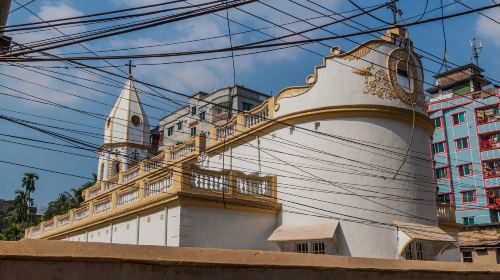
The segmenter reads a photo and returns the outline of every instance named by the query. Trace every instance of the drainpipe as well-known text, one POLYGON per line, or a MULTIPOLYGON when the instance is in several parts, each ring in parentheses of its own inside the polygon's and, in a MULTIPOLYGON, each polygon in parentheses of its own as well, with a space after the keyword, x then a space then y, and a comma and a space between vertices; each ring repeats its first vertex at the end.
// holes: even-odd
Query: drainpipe
POLYGON ((11 43, 11 38, 7 36, 4 36, 3 27, 6 26, 9 12, 11 4, 11 0, 0 0, 0 55, 5 54, 9 51, 11 43))

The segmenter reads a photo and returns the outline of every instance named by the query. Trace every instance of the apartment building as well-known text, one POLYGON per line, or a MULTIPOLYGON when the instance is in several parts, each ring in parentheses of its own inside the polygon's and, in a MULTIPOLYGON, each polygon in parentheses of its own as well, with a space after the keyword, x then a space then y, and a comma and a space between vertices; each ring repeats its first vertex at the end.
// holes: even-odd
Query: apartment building
POLYGON ((210 138, 209 131, 211 126, 224 123, 232 114, 244 111, 248 111, 259 105, 270 96, 244 87, 238 84, 236 87, 221 88, 211 93, 199 92, 190 97, 187 105, 168 115, 159 121, 159 150, 174 146, 185 141, 196 135, 204 133, 210 138))
POLYGON ((438 202, 452 204, 456 210, 456 221, 465 225, 498 222, 500 206, 500 140, 499 87, 494 85, 482 75, 483 69, 473 64, 469 64, 448 71, 435 76, 437 84, 427 90, 432 96, 427 103, 427 111, 435 126, 431 147, 433 155, 435 176, 437 182, 438 202))

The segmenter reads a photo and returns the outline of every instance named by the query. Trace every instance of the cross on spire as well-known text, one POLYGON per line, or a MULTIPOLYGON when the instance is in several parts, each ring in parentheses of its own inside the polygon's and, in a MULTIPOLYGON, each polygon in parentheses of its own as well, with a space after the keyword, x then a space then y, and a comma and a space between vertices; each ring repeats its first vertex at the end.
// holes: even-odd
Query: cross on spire
POLYGON ((136 65, 133 65, 131 60, 129 60, 129 63, 124 65, 128 66, 128 74, 130 78, 132 75, 132 67, 136 67, 136 65))
POLYGON ((397 25, 397 15, 401 15, 402 13, 402 11, 397 8, 396 0, 391 0, 387 5, 388 8, 391 9, 393 17, 393 24, 396 25, 397 25))

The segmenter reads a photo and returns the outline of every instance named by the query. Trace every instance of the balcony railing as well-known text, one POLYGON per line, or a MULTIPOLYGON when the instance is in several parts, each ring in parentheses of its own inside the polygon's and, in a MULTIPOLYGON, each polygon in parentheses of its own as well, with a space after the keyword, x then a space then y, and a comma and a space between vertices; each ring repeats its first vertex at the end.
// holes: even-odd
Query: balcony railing
POLYGON ((39 235, 41 230, 41 225, 37 226, 33 228, 32 228, 31 232, 31 236, 34 237, 39 235))
POLYGON ((48 222, 47 221, 44 225, 43 223, 43 231, 46 232, 52 230, 54 227, 54 222, 53 220, 48 222))
POLYGON ((119 173, 112 178, 108 180, 105 184, 105 190, 109 190, 114 188, 118 185, 119 181, 119 173))
POLYGON ((85 206, 77 210, 75 210, 73 218, 73 221, 79 221, 84 219, 88 217, 89 215, 89 207, 87 206, 85 206))
POLYGON ((173 161, 183 157, 195 151, 196 151, 196 137, 194 137, 188 142, 173 148, 170 153, 171 153, 171 160, 173 161))
POLYGON ((134 188, 129 190, 127 190, 117 195, 117 207, 134 202, 138 200, 139 198, 139 188, 137 187, 134 188))
POLYGON ((166 193, 173 185, 172 175, 171 173, 161 179, 146 183, 145 186, 145 197, 149 197, 158 194, 162 193, 166 193))
POLYGON ((88 193, 88 197, 89 199, 94 197, 100 194, 101 192, 101 184, 98 183, 96 184, 90 188, 89 187, 88 193))
POLYGON ((267 196, 272 196, 272 189, 270 177, 268 180, 258 177, 242 176, 238 176, 240 177, 236 177, 237 186, 236 188, 238 192, 245 194, 257 194, 267 196))
POLYGON ((164 155, 165 154, 161 153, 160 154, 148 160, 144 163, 144 172, 148 173, 149 172, 156 170, 162 167, 164 163, 164 155))
POLYGON ((69 214, 65 214, 65 215, 58 217, 57 222, 58 220, 57 226, 60 227, 61 227, 69 223, 70 222, 70 218, 69 214))
POLYGON ((218 142, 222 141, 227 138, 234 135, 237 131, 237 116, 234 116, 225 124, 218 126, 215 127, 215 141, 218 142))
POLYGON ((229 186, 228 182, 229 180, 228 173, 213 172, 206 170, 200 170, 191 172, 191 186, 194 188, 208 190, 220 191, 224 191, 229 192, 229 186))
POLYGON ((456 218, 455 217, 455 207, 453 204, 447 203, 437 202, 437 216, 439 220, 445 220, 452 221, 454 222, 456 218))
POLYGON ((138 177, 140 173, 139 172, 139 165, 137 165, 130 169, 129 169, 124 173, 123 178, 124 183, 130 182, 131 181, 137 177, 138 177))
POLYGON ((103 201, 97 202, 94 204, 93 213, 93 215, 98 215, 105 212, 109 211, 111 209, 111 205, 112 203, 111 198, 108 198, 103 201))
POLYGON ((269 109, 268 102, 266 102, 264 103, 248 113, 248 114, 244 116, 244 126, 245 128, 249 128, 269 118, 269 109))

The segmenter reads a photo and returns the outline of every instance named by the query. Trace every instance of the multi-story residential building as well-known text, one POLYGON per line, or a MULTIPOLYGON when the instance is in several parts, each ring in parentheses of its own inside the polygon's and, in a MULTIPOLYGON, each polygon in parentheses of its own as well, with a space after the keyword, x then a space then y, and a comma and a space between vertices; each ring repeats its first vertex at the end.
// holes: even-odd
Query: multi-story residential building
POLYGON ((243 111, 248 111, 259 105, 266 99, 271 96, 237 85, 236 87, 230 87, 219 89, 212 93, 199 92, 191 96, 188 101, 188 105, 181 108, 160 120, 159 127, 160 134, 159 149, 162 150, 183 142, 198 134, 205 133, 210 138, 210 133, 209 128, 215 124, 220 124, 225 122, 233 113, 237 113, 243 111))
POLYGON ((427 90, 432 96, 427 103, 427 110, 430 118, 434 120, 435 128, 431 148, 433 155, 439 202, 454 204, 456 211, 456 223, 471 224, 498 222, 500 205, 500 132, 499 91, 497 86, 491 86, 491 82, 482 75, 483 70, 476 65, 470 64, 440 74, 435 76, 437 85, 427 90))

